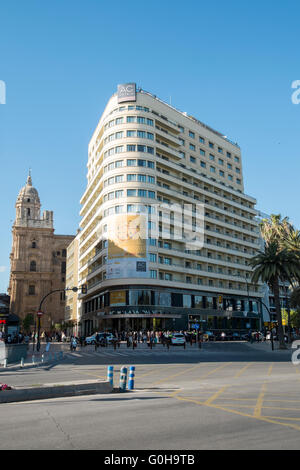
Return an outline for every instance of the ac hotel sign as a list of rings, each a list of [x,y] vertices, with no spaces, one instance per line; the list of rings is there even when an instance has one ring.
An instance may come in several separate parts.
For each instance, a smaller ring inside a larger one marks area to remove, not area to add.
[[[118,85],[118,103],[129,101],[136,101],[136,84],[134,83],[128,83],[124,84]]]

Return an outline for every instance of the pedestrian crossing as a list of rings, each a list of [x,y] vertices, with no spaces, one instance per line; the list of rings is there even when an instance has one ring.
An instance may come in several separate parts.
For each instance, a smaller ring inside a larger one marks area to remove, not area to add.
[[[87,358],[91,357],[95,358],[100,357],[137,357],[160,357],[164,355],[181,355],[187,352],[192,351],[176,350],[169,350],[166,348],[162,348],[164,349],[154,350],[139,349],[131,350],[131,349],[119,351],[117,350],[109,350],[109,351],[102,349],[95,351],[86,351],[82,350],[70,352],[65,352],[64,355],[65,358]],[[196,349],[193,350],[196,351]]]

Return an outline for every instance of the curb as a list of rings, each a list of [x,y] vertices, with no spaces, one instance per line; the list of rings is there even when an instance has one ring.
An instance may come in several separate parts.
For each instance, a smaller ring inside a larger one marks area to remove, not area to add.
[[[27,388],[20,387],[16,387],[12,390],[0,392],[0,404],[3,403],[19,402],[44,399],[75,396],[112,393],[113,388],[109,382],[99,382],[81,381],[79,382],[67,382],[63,384],[44,384],[43,386]]]

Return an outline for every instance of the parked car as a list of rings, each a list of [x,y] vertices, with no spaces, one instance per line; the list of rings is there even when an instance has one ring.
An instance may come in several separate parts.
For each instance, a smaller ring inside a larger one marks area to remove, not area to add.
[[[233,332],[232,335],[232,340],[234,341],[238,341],[242,339],[241,334],[238,332]]]
[[[184,346],[186,342],[185,337],[183,334],[179,333],[174,333],[171,338],[171,344],[174,345],[182,345]]]

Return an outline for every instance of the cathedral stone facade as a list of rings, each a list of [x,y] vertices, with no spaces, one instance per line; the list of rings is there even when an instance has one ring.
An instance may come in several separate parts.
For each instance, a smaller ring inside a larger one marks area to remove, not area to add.
[[[49,296],[43,304],[42,310],[44,314],[41,321],[42,328],[46,331],[51,331],[55,329],[55,325],[63,323],[65,306],[65,294],[63,290],[66,286],[66,257],[67,247],[75,237],[71,235],[54,235],[53,211],[44,211],[41,219],[40,211],[41,205],[37,190],[32,185],[32,181],[30,173],[26,184],[20,191],[16,203],[16,218],[12,230],[12,251],[10,257],[11,266],[9,287],[10,303],[10,312],[18,316],[22,321],[28,314],[32,314],[35,320],[41,299],[51,291],[57,289],[62,290]]]

